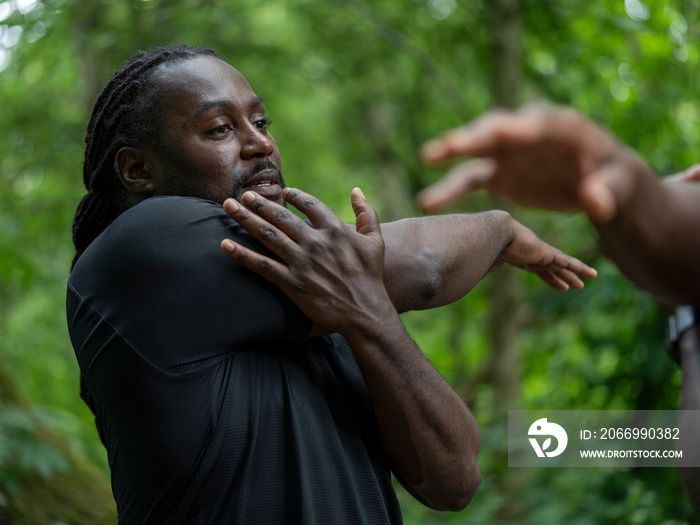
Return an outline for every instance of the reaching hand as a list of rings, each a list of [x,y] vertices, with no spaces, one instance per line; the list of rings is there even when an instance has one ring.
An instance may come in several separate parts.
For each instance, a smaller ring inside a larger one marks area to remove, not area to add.
[[[625,176],[629,170],[648,169],[626,148],[607,132],[572,110],[556,109],[538,105],[527,107],[518,112],[494,111],[467,125],[447,132],[440,137],[427,143],[421,152],[426,164],[436,164],[452,159],[470,156],[483,159],[458,164],[440,181],[419,194],[419,205],[426,211],[441,209],[457,201],[471,191],[486,189],[522,204],[555,210],[583,209],[596,221],[606,223],[614,218],[619,200],[626,197],[631,190],[630,178]]]
[[[384,244],[376,212],[367,202],[358,187],[350,195],[356,218],[356,231],[347,228],[329,207],[310,195],[295,189],[284,189],[283,198],[307,216],[313,225],[309,225],[290,211],[252,192],[246,192],[242,197],[243,206],[229,198],[224,204],[225,211],[255,238],[280,258],[281,262],[246,248],[228,239],[222,242],[222,250],[230,257],[279,286],[313,322],[329,331],[342,333],[371,318],[376,319],[389,308],[394,309],[383,285]]]
[[[540,239],[530,230],[514,220],[515,237],[499,257],[490,271],[493,271],[505,263],[533,273],[553,288],[559,291],[565,291],[570,288],[581,289],[584,285],[579,276],[587,278],[594,278],[597,274],[596,270],[586,265],[579,260],[546,243]]]

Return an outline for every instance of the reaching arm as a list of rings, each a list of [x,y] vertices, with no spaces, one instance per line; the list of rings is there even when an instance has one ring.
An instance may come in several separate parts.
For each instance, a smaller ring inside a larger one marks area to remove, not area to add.
[[[617,202],[617,215],[608,223],[596,224],[605,251],[616,263],[622,272],[639,286],[660,298],[672,303],[700,305],[700,281],[697,268],[700,263],[700,187],[690,182],[664,183],[649,171],[638,167],[629,171],[629,177],[634,180],[632,191],[626,199]]]
[[[531,231],[513,219],[507,212],[494,210],[482,213],[446,215],[405,219],[381,225],[386,246],[384,282],[391,299],[399,312],[432,308],[450,303],[466,295],[487,273],[506,263],[536,274],[544,281],[558,291],[583,288],[583,283],[578,276],[591,278],[596,276],[595,270],[542,241]]]
[[[697,278],[697,265],[700,257],[700,188],[686,182],[663,183],[644,162],[609,133],[573,111],[532,106],[518,112],[493,112],[467,126],[450,131],[425,146],[422,156],[431,164],[466,156],[482,157],[482,160],[459,164],[442,180],[419,196],[420,205],[428,211],[445,207],[470,192],[479,189],[487,189],[522,204],[555,210],[580,209],[586,212],[600,233],[603,246],[622,271],[639,286],[664,299],[681,304],[700,303],[700,282]]]
[[[462,401],[426,359],[406,332],[383,284],[384,242],[376,214],[358,190],[353,190],[352,201],[356,217],[356,231],[351,231],[320,201],[297,190],[284,190],[284,198],[308,216],[314,227],[309,226],[288,210],[248,191],[242,198],[245,207],[229,199],[224,205],[225,210],[253,236],[258,239],[280,258],[281,262],[261,255],[229,240],[222,241],[222,250],[244,266],[276,284],[316,323],[345,337],[353,350],[370,394],[380,436],[397,476],[420,501],[434,508],[456,510],[467,505],[479,484],[480,475],[476,460],[480,439],[476,422]]]

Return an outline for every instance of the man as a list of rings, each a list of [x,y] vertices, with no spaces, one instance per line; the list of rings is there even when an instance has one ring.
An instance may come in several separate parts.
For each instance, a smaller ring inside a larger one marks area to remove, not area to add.
[[[98,97],[87,129],[84,177],[87,190],[74,220],[75,263],[68,284],[67,306],[69,330],[81,371],[82,395],[94,413],[107,453],[121,523],[401,523],[400,511],[391,483],[390,471],[419,500],[436,509],[458,510],[467,505],[481,480],[476,461],[479,444],[478,428],[468,409],[424,357],[403,328],[396,312],[445,304],[466,294],[487,271],[505,262],[533,270],[556,289],[583,286],[577,274],[592,278],[596,271],[545,244],[503,212],[400,221],[379,227],[376,214],[357,189],[351,196],[358,223],[347,227],[322,203],[301,191],[284,189],[279,151],[269,132],[264,103],[237,71],[210,51],[179,45],[136,54],[117,70]],[[308,215],[313,228],[280,206],[287,200]]]
[[[422,154],[427,163],[434,164],[461,157],[482,157],[480,161],[459,163],[444,179],[419,194],[419,202],[423,209],[432,211],[448,206],[473,190],[486,189],[525,205],[555,210],[579,209],[585,211],[598,232],[604,248],[623,273],[643,289],[668,302],[686,306],[674,320],[671,336],[683,371],[681,435],[684,465],[700,465],[700,454],[697,444],[700,439],[700,420],[689,410],[700,410],[700,352],[697,309],[700,304],[700,226],[700,186],[692,182],[700,176],[699,166],[695,165],[684,172],[662,180],[633,152],[609,133],[572,110],[533,105],[516,112],[493,111],[466,126],[449,131],[425,145]],[[700,512],[700,475],[697,468],[681,468],[681,476],[695,508]]]

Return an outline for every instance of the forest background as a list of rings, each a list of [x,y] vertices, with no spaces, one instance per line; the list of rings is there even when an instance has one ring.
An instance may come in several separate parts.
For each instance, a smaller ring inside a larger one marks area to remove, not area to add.
[[[95,95],[113,70],[135,50],[175,41],[216,48],[264,97],[289,183],[321,197],[346,221],[352,221],[349,191],[359,184],[385,221],[416,214],[414,194],[442,174],[422,168],[415,155],[421,143],[445,129],[462,124],[493,106],[514,106],[538,100],[572,105],[607,127],[638,151],[661,175],[676,172],[696,162],[700,136],[698,0],[347,0],[343,1],[227,0],[4,0],[0,12],[0,525],[116,523],[105,457],[88,410],[78,398],[78,373],[64,318],[65,285],[73,252],[70,231],[75,208],[84,191],[81,178],[84,127]],[[555,292],[532,276],[505,268],[487,276],[464,300],[436,310],[404,314],[404,323],[425,353],[471,407],[482,429],[482,486],[468,509],[455,514],[429,511],[398,489],[406,523],[631,524],[698,524],[673,468],[507,468],[506,426],[508,409],[676,409],[679,402],[680,373],[662,347],[667,308],[633,287],[600,252],[594,231],[580,214],[542,213],[476,194],[453,212],[505,208],[548,242],[596,267],[600,274],[581,291]]]

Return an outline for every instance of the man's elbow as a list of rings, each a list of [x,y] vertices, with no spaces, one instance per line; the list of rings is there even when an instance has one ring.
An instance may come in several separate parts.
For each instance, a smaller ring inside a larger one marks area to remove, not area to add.
[[[453,491],[449,499],[445,503],[445,510],[454,512],[462,510],[467,507],[474,497],[481,482],[481,473],[478,466],[474,465],[468,472],[460,483],[458,489]]]
[[[391,272],[385,272],[385,285],[399,313],[412,310],[424,310],[445,304],[449,301],[439,300],[448,285],[442,274],[443,268],[437,255],[428,247],[424,246],[394,265]]]
[[[454,300],[453,283],[445,277],[448,275],[447,262],[443,259],[441,254],[432,249],[428,246],[424,246],[421,250],[417,251],[413,257],[421,263],[413,263],[410,271],[421,269],[412,279],[417,283],[414,290],[414,302],[419,310],[434,308],[448,304]]]
[[[455,469],[441,482],[435,484],[432,493],[426,497],[425,505],[435,510],[455,512],[460,511],[467,507],[472,500],[481,482],[481,473],[475,460],[467,465],[463,466],[459,470]]]

